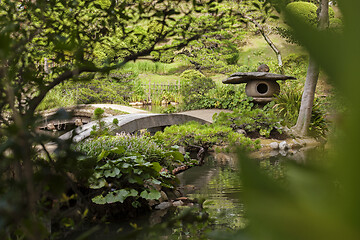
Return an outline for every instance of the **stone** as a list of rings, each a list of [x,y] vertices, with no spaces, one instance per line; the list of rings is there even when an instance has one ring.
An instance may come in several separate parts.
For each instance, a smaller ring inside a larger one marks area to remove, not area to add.
[[[160,210],[166,209],[174,205],[170,202],[163,202],[161,203],[156,206],[155,205],[155,209]]]
[[[285,156],[283,157],[287,156],[287,151],[283,150],[279,150],[280,155]]]
[[[268,145],[273,149],[278,149],[279,147],[279,143],[277,142],[272,142]]]
[[[185,147],[181,146],[180,145],[178,150],[181,154],[185,155],[186,153],[186,151]]]
[[[301,148],[302,146],[302,144],[297,141],[294,139],[293,138],[291,145],[290,143],[290,148],[295,149]]]
[[[176,197],[182,197],[183,195],[179,190],[175,190],[174,193]]]
[[[159,203],[159,201],[155,200],[148,200],[148,205],[151,207]]]
[[[177,207],[185,205],[184,204],[184,202],[180,200],[179,201],[175,201],[173,202],[173,206]]]
[[[56,128],[54,124],[53,123],[49,123],[49,125],[48,123],[46,127],[47,129],[48,130],[56,130]]]
[[[167,195],[164,191],[160,191],[161,197],[160,198],[160,202],[168,201],[169,200]]]
[[[246,131],[242,129],[237,129],[236,132],[245,136],[247,135]]]
[[[286,141],[282,141],[281,143],[280,141],[279,148],[281,150],[287,150],[289,147]]]
[[[296,79],[295,77],[278,74],[271,73],[265,72],[249,72],[245,73],[241,72],[238,72],[233,74],[228,78],[222,81],[225,84],[233,84],[246,83],[250,81],[257,80],[274,80],[272,81],[281,80]]]
[[[75,125],[77,126],[79,126],[83,125],[82,119],[80,118],[76,119],[75,120]]]

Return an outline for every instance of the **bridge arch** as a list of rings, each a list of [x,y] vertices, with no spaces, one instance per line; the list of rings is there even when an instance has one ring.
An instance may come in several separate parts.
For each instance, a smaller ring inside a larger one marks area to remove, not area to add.
[[[181,124],[191,121],[196,121],[205,124],[210,122],[196,117],[183,114],[127,114],[125,115],[120,115],[108,117],[102,119],[106,124],[110,126],[112,132],[122,132],[133,133],[139,130],[144,129],[157,129],[168,126],[174,125]],[[78,142],[90,136],[90,134],[94,125],[97,125],[97,121],[92,121],[60,136],[59,138],[63,140],[67,140],[71,138],[74,133],[76,135],[72,138],[74,142]],[[118,123],[116,127],[110,125],[116,117],[118,119]]]

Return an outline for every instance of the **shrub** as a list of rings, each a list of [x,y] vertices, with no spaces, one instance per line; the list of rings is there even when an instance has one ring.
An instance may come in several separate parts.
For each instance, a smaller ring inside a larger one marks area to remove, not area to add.
[[[143,90],[136,75],[131,72],[126,72],[114,71],[108,75],[104,75],[98,74],[92,79],[88,81],[80,81],[73,83],[67,83],[62,86],[62,91],[64,92],[69,91],[73,93],[78,104],[105,103],[110,103],[125,104],[130,98],[134,94],[142,94]]]
[[[307,2],[303,2],[299,1],[301,2],[295,2],[289,3],[286,7],[287,10],[301,21],[306,23],[314,27],[316,27],[318,22],[317,15],[317,7],[315,4]],[[286,39],[287,42],[296,44],[301,45],[299,41],[298,40],[294,38],[292,29],[288,27],[275,27],[276,30],[279,35]],[[335,14],[334,10],[330,7],[329,8],[329,14],[330,28],[333,28],[333,30],[337,30],[338,25],[337,24],[331,24],[332,22],[334,23],[335,15]],[[335,22],[339,22],[336,19]]]
[[[302,21],[311,25],[316,26],[317,24],[317,7],[315,4],[307,2],[291,2],[293,3],[289,3],[286,7],[286,10],[290,13],[296,16],[302,20],[300,21]],[[334,18],[335,14],[334,10],[330,7],[329,8],[329,19],[330,19]]]
[[[181,87],[181,93],[183,97],[183,103],[186,105],[190,105],[195,103],[199,101],[202,97],[208,90],[213,88],[216,86],[214,81],[210,78],[205,77],[203,74],[198,71],[194,70],[186,70],[180,75]]]
[[[102,136],[98,138],[94,139],[89,139],[78,143],[75,147],[76,150],[81,152],[86,155],[95,157],[99,155],[104,150],[109,151],[113,148],[118,147],[122,147],[126,150],[123,154],[125,155],[129,153],[137,153],[146,157],[145,159],[151,162],[156,161],[165,166],[170,167],[172,163],[165,156],[164,151],[160,146],[144,135],[138,136],[130,134],[119,134],[116,136]],[[124,156],[122,155],[114,155],[116,156],[111,156],[112,158]]]
[[[216,125],[218,126],[204,124],[204,126],[197,122],[189,122],[182,125],[175,125],[165,128],[163,132],[157,132],[154,136],[155,141],[160,143],[165,146],[181,145],[189,149],[196,147],[201,147],[205,149],[205,151],[215,145],[229,145],[233,146],[237,145],[246,150],[253,149],[259,147],[257,143],[255,143],[241,134],[234,132],[231,127]]]
[[[99,204],[123,203],[127,201],[131,203],[133,207],[138,207],[144,199],[148,200],[159,199],[161,195],[159,191],[155,189],[155,185],[159,185],[167,188],[173,188],[173,176],[165,172],[161,171],[164,165],[171,170],[173,164],[178,161],[183,162],[185,157],[175,148],[170,148],[169,150],[165,150],[158,145],[149,138],[145,136],[137,136],[129,134],[119,134],[116,136],[105,136],[94,139],[89,139],[74,146],[75,150],[93,158],[97,158],[94,174],[89,179],[90,194],[93,202]]]
[[[247,134],[251,134],[257,132],[262,136],[266,137],[270,137],[270,133],[273,131],[277,131],[282,134],[281,129],[280,120],[272,108],[272,104],[266,105],[263,109],[257,108],[252,108],[254,107],[253,103],[244,103],[242,107],[228,113],[222,112],[213,116],[214,121],[214,125],[227,126],[234,130],[240,129],[245,130]]]
[[[286,126],[291,127],[295,125],[298,117],[299,111],[301,105],[302,93],[302,88],[298,87],[290,86],[285,85],[280,93],[275,99],[274,111],[281,116],[281,123]],[[317,97],[315,97],[312,111],[312,115],[310,125],[310,135],[316,137],[325,135],[328,129],[328,124],[324,117],[325,114],[322,105],[321,100]]]

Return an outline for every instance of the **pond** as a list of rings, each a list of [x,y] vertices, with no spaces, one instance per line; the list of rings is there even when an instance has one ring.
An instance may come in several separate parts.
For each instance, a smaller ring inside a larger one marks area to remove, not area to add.
[[[242,187],[239,176],[236,157],[234,154],[213,153],[207,157],[204,165],[191,168],[177,175],[180,181],[179,190],[183,192],[185,196],[203,204],[195,204],[193,208],[185,206],[160,210],[156,210],[139,218],[125,220],[103,224],[92,232],[90,237],[85,239],[177,239],[206,239],[206,234],[216,230],[237,230],[245,228],[248,223],[244,215],[244,206],[242,200]],[[278,176],[283,174],[283,162],[287,161],[282,155],[259,161],[260,167],[269,172],[273,176]],[[83,228],[65,239],[77,239],[87,230],[92,228],[89,226],[83,226]]]

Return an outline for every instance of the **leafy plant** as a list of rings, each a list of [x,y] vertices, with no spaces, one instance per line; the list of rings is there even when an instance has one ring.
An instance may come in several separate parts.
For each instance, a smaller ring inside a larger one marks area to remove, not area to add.
[[[98,157],[98,162],[93,176],[89,180],[90,188],[96,190],[92,200],[95,204],[109,204],[118,202],[123,203],[127,198],[131,198],[132,206],[136,208],[136,207],[140,206],[139,198],[150,200],[159,199],[161,196],[159,191],[153,185],[159,185],[169,188],[173,187],[172,182],[173,176],[161,171],[162,167],[158,162],[150,162],[145,160],[144,156],[137,154],[127,154],[119,158],[110,158],[107,156],[124,155],[126,149],[122,147],[116,147],[109,150],[103,150]]]
[[[284,85],[281,94],[277,95],[274,101],[274,109],[281,117],[281,123],[286,126],[291,127],[295,125],[298,117],[301,102],[302,94],[302,89],[293,85]],[[321,99],[315,96],[313,107],[310,125],[310,135],[316,137],[325,136],[328,130],[328,123],[324,116],[325,116],[325,111]]]
[[[234,132],[230,127],[215,125],[202,125],[197,122],[189,122],[182,125],[175,125],[165,128],[163,132],[157,132],[154,136],[155,141],[158,142],[166,147],[174,145],[179,145],[183,146],[187,149],[197,149],[202,148],[206,151],[215,145],[224,145],[239,146],[245,150],[255,149],[255,148],[259,147],[257,143],[252,141],[248,138],[244,137],[242,134]]]
[[[127,198],[131,199],[133,208],[139,206],[141,199],[151,200],[160,198],[160,192],[153,187],[157,185],[172,189],[174,176],[160,170],[165,167],[171,170],[176,163],[185,161],[184,156],[175,148],[163,149],[154,142],[148,136],[139,136],[128,134],[119,134],[116,136],[104,136],[78,143],[73,149],[86,155],[97,159],[94,173],[89,180],[90,188],[94,190],[92,196],[92,201],[97,204],[106,204],[118,202],[123,203]]]
[[[222,112],[213,116],[214,121],[214,125],[226,126],[236,130],[240,129],[245,130],[247,134],[257,132],[261,135],[259,136],[270,137],[270,132],[275,131],[282,133],[281,129],[280,120],[272,108],[272,104],[266,105],[263,109],[255,108],[253,103],[245,102],[241,108],[236,109],[232,112],[228,113]]]
[[[174,162],[184,159],[178,158],[172,158],[165,152],[169,151],[162,148],[148,137],[144,135],[135,135],[122,133],[115,136],[102,136],[98,138],[86,140],[78,143],[75,147],[75,150],[82,152],[86,155],[96,157],[100,155],[103,150],[108,151],[115,147],[122,147],[126,149],[125,153],[139,154],[145,156],[145,161],[155,162],[159,162],[161,165],[171,169]],[[120,155],[113,151],[108,157],[114,158],[123,156],[122,153]]]
[[[205,77],[203,74],[198,71],[194,70],[186,70],[180,75],[181,85],[181,93],[183,97],[183,103],[186,105],[191,105],[191,104],[196,102],[210,89],[214,88],[215,86],[215,82],[210,78]]]

